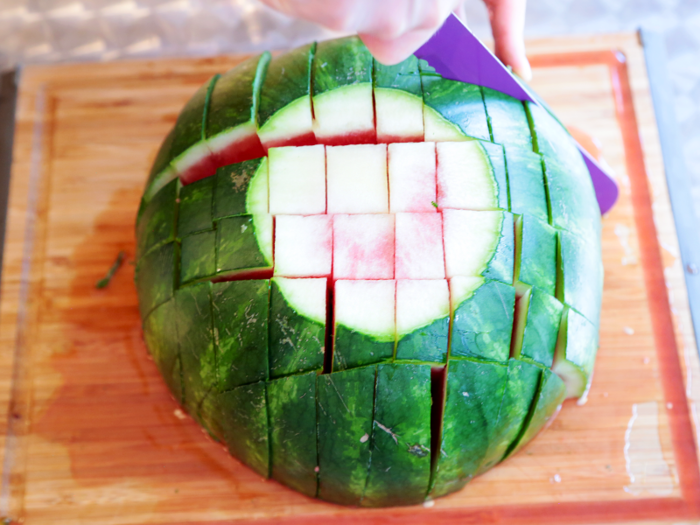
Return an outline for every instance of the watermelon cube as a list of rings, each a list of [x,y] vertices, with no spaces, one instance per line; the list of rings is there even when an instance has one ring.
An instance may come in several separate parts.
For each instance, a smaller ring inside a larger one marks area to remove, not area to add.
[[[438,363],[445,363],[447,354],[450,319],[450,298],[447,280],[397,280],[396,297],[396,328],[397,336],[396,359],[403,360],[415,360]]]
[[[394,256],[395,252],[394,233],[394,219],[393,215],[336,215],[333,219],[333,279],[394,279]]]
[[[435,213],[396,213],[395,218],[395,226],[396,260],[395,275],[397,279],[445,279],[445,263],[443,247],[442,215]]]
[[[335,282],[334,297],[333,370],[342,370],[379,362],[392,358],[394,354],[396,325],[395,310],[395,282],[391,280],[340,280]]]
[[[330,216],[324,215],[299,216],[293,215],[278,215],[275,220],[275,261],[274,274],[278,276],[293,277],[325,277],[331,275],[333,252],[333,224]]]
[[[332,147],[327,147],[326,151],[327,159],[328,213],[389,213],[389,195],[387,169],[387,153],[386,144],[379,145],[359,145]]]
[[[509,284],[513,283],[514,259],[514,233],[513,218],[510,213],[497,211],[474,211],[445,209],[443,213],[443,224],[446,274],[448,278],[459,276],[482,276]]]
[[[391,213],[408,212],[418,212],[427,213],[436,211],[436,161],[435,144],[431,142],[420,142],[418,143],[396,143],[388,145],[388,164],[390,208]]]
[[[268,159],[264,157],[220,167],[213,178],[213,207],[211,213],[215,220],[227,217],[249,214],[269,214],[269,203]],[[210,179],[204,179],[195,185]]]
[[[269,196],[270,214],[299,214],[303,215],[322,214],[326,212],[326,164],[324,146],[319,144],[313,146],[272,148],[269,152]]]

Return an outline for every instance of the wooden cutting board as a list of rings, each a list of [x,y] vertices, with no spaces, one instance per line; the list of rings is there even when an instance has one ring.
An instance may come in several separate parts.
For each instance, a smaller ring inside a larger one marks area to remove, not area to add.
[[[133,280],[134,219],[145,176],[159,144],[186,100],[211,74],[228,69],[244,57],[167,60],[26,68],[22,74],[0,306],[0,450],[4,463],[0,500],[0,515],[30,524],[76,523],[103,524],[186,523],[328,523],[597,523],[606,521],[671,523],[700,521],[700,475],[696,445],[700,395],[700,374],[641,48],[634,34],[596,38],[534,41],[529,44],[534,70],[533,86],[582,140],[596,139],[621,188],[620,202],[604,220],[604,259],[606,275],[599,358],[587,403],[566,402],[554,423],[520,454],[472,482],[465,490],[422,507],[394,509],[348,509],[312,500],[251,473],[206,436],[170,397],[143,345]],[[129,259],[106,289],[94,288],[122,249]]]

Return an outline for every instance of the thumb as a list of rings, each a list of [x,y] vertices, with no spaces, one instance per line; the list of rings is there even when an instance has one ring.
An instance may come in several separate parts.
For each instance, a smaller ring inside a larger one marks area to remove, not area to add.
[[[526,0],[485,0],[489,13],[492,31],[495,42],[495,54],[503,63],[512,67],[513,71],[526,81],[532,78],[531,68],[525,53],[524,38],[524,29]]]

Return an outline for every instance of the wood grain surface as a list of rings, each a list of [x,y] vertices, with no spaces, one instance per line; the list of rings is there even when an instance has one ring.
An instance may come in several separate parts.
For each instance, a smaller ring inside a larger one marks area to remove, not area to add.
[[[170,397],[143,345],[131,264],[124,264],[106,290],[94,288],[122,249],[134,260],[134,217],[147,172],[159,144],[190,94],[211,75],[234,66],[243,57],[227,57],[25,68],[22,78],[0,303],[0,452],[3,462],[0,515],[29,524],[264,523],[598,523],[605,522],[700,523],[700,470],[697,453],[697,424],[700,411],[700,373],[642,53],[635,34],[604,37],[533,41],[528,44],[534,68],[534,88],[549,102],[563,122],[611,166],[621,189],[620,201],[604,221],[605,286],[600,347],[593,385],[585,404],[567,401],[556,420],[519,454],[469,484],[465,490],[422,507],[394,509],[349,509],[312,500],[254,474],[207,437]]]

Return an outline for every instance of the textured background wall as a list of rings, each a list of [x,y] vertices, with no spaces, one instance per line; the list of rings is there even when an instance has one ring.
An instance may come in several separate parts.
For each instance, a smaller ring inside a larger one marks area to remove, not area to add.
[[[288,19],[252,0],[0,0],[0,69],[19,63],[39,63],[82,60],[108,60],[166,55],[199,55],[289,48],[314,39],[329,37],[331,33],[311,24]],[[700,211],[700,0],[529,0],[526,33],[530,37],[554,35],[627,31],[643,26],[665,32],[675,96],[677,118],[683,139],[686,165],[692,180],[696,209]],[[490,38],[486,12],[479,0],[470,0],[464,4],[463,11],[471,27],[481,37]]]

